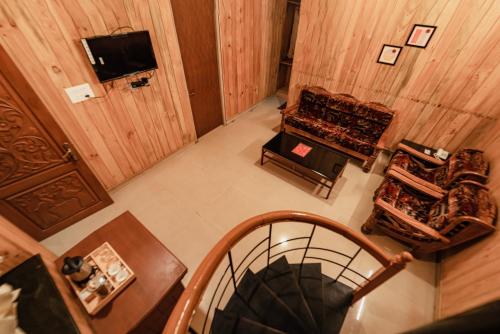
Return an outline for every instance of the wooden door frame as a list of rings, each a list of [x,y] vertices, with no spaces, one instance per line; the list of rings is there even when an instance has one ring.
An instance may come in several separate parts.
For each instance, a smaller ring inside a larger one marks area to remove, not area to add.
[[[220,21],[219,14],[220,16],[219,0],[213,0],[215,4],[214,7],[214,20],[216,36],[216,43],[218,71],[220,85],[219,86],[219,91],[221,102],[221,108],[223,120],[223,124],[225,127],[228,123],[228,119],[227,116],[224,95],[224,80],[222,68],[223,64],[222,63],[222,49],[221,40]]]
[[[61,126],[56,122],[51,113],[7,52],[4,47],[0,44],[0,73],[8,82],[6,89],[14,92],[16,96],[20,97],[20,101],[15,101],[24,105],[27,109],[32,110],[31,114],[43,127],[42,131],[46,132],[49,137],[58,144],[57,149],[62,158],[64,151],[60,144],[66,142],[71,144],[71,140],[63,131]],[[95,204],[89,207],[97,211],[113,203],[113,201],[104,187],[81,157],[75,150],[74,145],[71,145],[73,151],[78,158],[77,164],[74,168],[70,168],[68,164],[64,164],[54,167],[55,171],[49,171],[48,174],[61,175],[56,172],[63,171],[78,170],[85,181],[94,186],[91,189],[100,200]],[[88,216],[86,213],[82,212],[75,214],[73,219],[67,218],[65,222],[59,223],[41,232],[33,226],[23,223],[28,219],[15,209],[0,202],[0,208],[9,214],[8,218],[15,223],[14,217],[19,217],[22,222],[23,229],[28,232],[39,241],[67,227]],[[3,187],[15,187],[15,184],[9,184]],[[29,182],[34,175],[26,176]],[[46,130],[50,128],[50,133]]]

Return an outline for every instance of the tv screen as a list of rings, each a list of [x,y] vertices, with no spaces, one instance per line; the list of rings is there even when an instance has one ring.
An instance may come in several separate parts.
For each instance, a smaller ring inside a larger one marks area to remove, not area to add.
[[[100,82],[104,82],[112,80],[136,73],[156,69],[157,65],[149,33],[148,31],[140,31],[123,34],[104,36],[98,36],[90,38],[82,39],[82,43]]]

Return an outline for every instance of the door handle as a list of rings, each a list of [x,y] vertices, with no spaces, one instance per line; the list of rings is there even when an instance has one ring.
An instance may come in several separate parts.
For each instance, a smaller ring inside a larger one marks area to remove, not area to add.
[[[62,146],[64,150],[64,153],[62,157],[63,159],[64,160],[69,162],[78,160],[78,158],[75,153],[72,149],[70,144],[68,143],[63,143]]]
[[[193,91],[189,91],[188,94],[190,96],[194,96],[196,93],[196,91],[192,90]]]

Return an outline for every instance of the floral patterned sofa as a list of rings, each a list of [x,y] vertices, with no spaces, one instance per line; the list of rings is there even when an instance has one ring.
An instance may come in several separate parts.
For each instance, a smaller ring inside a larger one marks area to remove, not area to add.
[[[413,180],[430,189],[443,193],[457,182],[461,180],[472,180],[481,183],[486,183],[488,176],[489,166],[488,162],[484,159],[483,152],[476,149],[461,149],[454,154],[446,161],[444,161],[422,154],[403,144],[399,144],[398,148],[392,158],[388,166],[388,171],[395,171]]]
[[[375,204],[372,214],[362,228],[363,233],[370,233],[377,229],[411,246],[416,253],[430,253],[452,247],[456,245],[495,231],[496,209],[495,202],[488,190],[483,184],[474,181],[466,180],[455,183],[446,194],[435,192],[425,192],[404,183],[404,176],[389,173],[375,194]]]
[[[345,94],[332,94],[320,87],[306,87],[301,90],[299,102],[283,111],[282,124],[282,130],[299,134],[343,152],[353,157],[364,161],[363,170],[369,172],[384,144],[383,142],[384,134],[394,117],[394,112],[381,104],[372,102],[368,103],[361,102],[352,96]]]

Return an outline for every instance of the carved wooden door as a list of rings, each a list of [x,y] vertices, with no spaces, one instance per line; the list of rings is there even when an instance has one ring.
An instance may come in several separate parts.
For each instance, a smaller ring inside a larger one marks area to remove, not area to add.
[[[68,139],[49,113],[39,98],[0,45],[0,213],[29,234],[38,240],[45,238],[112,203],[112,200],[88,167],[78,156]]]

